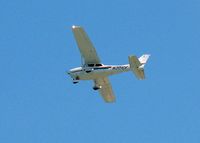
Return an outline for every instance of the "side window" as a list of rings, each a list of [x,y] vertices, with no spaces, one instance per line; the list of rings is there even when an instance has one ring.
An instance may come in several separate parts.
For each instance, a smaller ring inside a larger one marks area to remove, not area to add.
[[[96,66],[102,66],[102,64],[96,64]]]

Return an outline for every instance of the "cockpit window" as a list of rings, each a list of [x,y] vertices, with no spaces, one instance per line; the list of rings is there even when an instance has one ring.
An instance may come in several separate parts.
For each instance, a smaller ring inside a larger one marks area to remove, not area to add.
[[[102,64],[96,64],[96,66],[102,66]]]
[[[95,66],[99,67],[100,66],[104,66],[101,64],[89,64],[86,66],[90,67],[94,67]]]
[[[88,64],[88,67],[94,67],[94,64]]]

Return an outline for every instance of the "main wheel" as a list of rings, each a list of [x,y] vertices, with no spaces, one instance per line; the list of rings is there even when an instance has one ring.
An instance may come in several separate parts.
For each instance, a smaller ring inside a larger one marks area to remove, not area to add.
[[[94,86],[93,88],[94,90],[98,90],[102,88],[102,86]]]
[[[93,90],[99,90],[100,88],[95,86],[94,88],[93,86]]]

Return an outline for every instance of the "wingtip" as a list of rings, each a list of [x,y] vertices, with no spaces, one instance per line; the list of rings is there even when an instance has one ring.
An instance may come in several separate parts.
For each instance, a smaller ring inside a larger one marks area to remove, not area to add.
[[[72,28],[73,29],[80,28],[80,26],[73,25]]]

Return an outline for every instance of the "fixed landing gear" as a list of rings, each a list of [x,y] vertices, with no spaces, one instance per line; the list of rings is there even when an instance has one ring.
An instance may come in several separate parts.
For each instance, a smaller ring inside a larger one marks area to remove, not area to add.
[[[87,70],[84,72],[89,73],[91,72],[91,70]]]
[[[77,84],[79,82],[75,80],[74,79],[73,84]]]
[[[74,79],[73,80],[73,84],[77,84],[78,83],[80,78],[78,76]]]
[[[97,90],[101,89],[101,86],[95,86],[94,85],[93,90]]]

